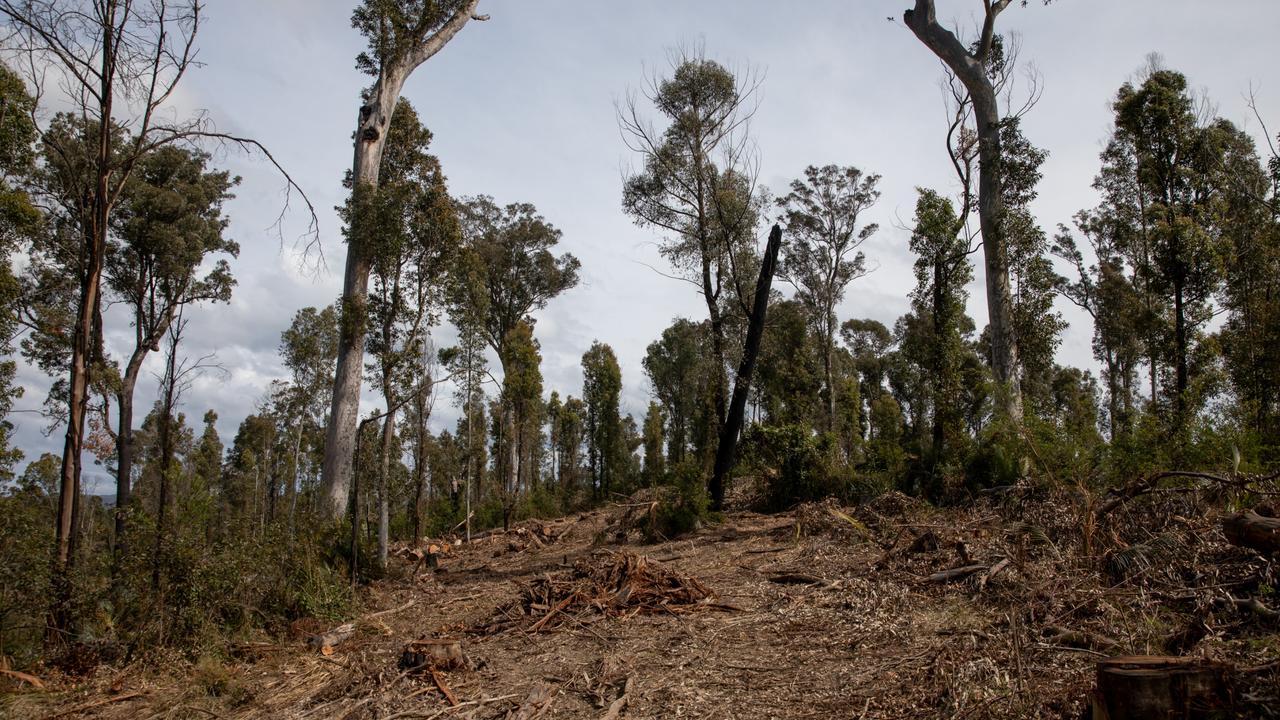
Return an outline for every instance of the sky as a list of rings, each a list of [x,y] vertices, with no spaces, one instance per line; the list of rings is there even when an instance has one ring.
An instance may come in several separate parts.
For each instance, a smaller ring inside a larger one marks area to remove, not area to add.
[[[900,21],[909,0],[725,0],[625,2],[610,0],[480,0],[486,22],[470,22],[444,49],[415,72],[403,91],[434,136],[432,151],[440,158],[454,196],[491,195],[500,203],[530,202],[563,233],[561,248],[582,260],[581,283],[535,314],[546,392],[581,394],[581,357],[595,339],[613,346],[623,372],[623,410],[641,418],[651,393],[640,366],[646,348],[675,317],[703,318],[706,306],[690,285],[662,277],[655,232],[635,226],[620,208],[622,177],[637,162],[620,137],[615,106],[652,76],[667,73],[673,48],[703,46],[708,57],[739,71],[757,71],[764,78],[750,132],[760,155],[760,183],[778,194],[809,165],[853,165],[881,176],[881,199],[865,216],[881,228],[863,247],[874,272],[850,285],[839,318],[871,317],[889,325],[908,309],[912,259],[906,245],[917,186],[956,191],[945,150],[940,64]],[[208,0],[198,39],[200,67],[185,78],[171,106],[177,117],[204,110],[221,130],[261,141],[305,192],[318,212],[321,255],[300,256],[308,218],[296,196],[281,225],[275,225],[285,200],[283,179],[263,157],[219,149],[214,164],[243,178],[225,210],[242,253],[231,264],[238,283],[230,304],[193,309],[184,353],[194,358],[213,352],[226,372],[205,375],[186,393],[183,410],[194,425],[210,407],[219,413],[218,429],[228,445],[242,419],[259,405],[271,380],[288,375],[278,357],[279,337],[299,308],[329,304],[340,294],[345,246],[334,208],[346,199],[340,180],[350,167],[360,91],[370,80],[354,68],[364,40],[349,26],[354,0]],[[1020,36],[1022,66],[1036,69],[1044,94],[1022,122],[1026,137],[1049,152],[1033,211],[1047,233],[1098,201],[1090,186],[1112,121],[1108,103],[1154,51],[1264,147],[1263,130],[1245,101],[1251,89],[1273,133],[1280,129],[1280,78],[1275,71],[1274,30],[1280,27],[1280,2],[1247,0],[1210,4],[1197,0],[1063,0],[1047,6],[1014,4],[999,19],[998,30]],[[30,459],[61,448],[61,430],[47,438],[38,409],[51,381],[34,368],[21,367],[17,378],[27,391],[14,416],[17,443]],[[1091,328],[1083,314],[1060,302],[1069,323],[1058,355],[1061,363],[1091,367]],[[939,20],[971,37],[982,8],[978,0],[937,0]],[[119,357],[133,337],[126,316],[107,313],[107,350]],[[152,354],[137,392],[138,418],[151,406],[163,357]],[[85,467],[86,490],[110,494],[114,482],[101,467]],[[980,271],[970,290],[969,309],[981,328],[987,315]],[[444,388],[431,425],[437,430],[452,426],[457,415]],[[437,328],[437,345],[449,345],[452,331]],[[366,391],[364,412],[379,405]]]

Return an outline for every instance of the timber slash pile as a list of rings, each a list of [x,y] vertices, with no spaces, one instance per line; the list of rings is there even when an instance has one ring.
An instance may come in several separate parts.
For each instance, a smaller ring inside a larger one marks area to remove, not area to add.
[[[636,506],[628,503],[556,521],[533,521],[442,552],[451,542],[436,540],[434,570],[412,548],[403,548],[397,573],[369,589],[365,614],[337,630],[288,641],[254,638],[194,664],[160,656],[82,669],[78,676],[49,669],[41,689],[5,695],[2,711],[11,717],[179,718],[773,718],[994,718],[1139,717],[1146,703],[1181,703],[1178,717],[1273,717],[1280,713],[1280,578],[1273,554],[1280,546],[1280,522],[1266,505],[1246,513],[1231,512],[1236,492],[1277,494],[1274,478],[1152,478],[1096,495],[1010,487],[963,509],[935,509],[895,492],[850,508],[828,500],[770,516],[740,510],[679,539],[648,545],[614,543],[613,527]]]

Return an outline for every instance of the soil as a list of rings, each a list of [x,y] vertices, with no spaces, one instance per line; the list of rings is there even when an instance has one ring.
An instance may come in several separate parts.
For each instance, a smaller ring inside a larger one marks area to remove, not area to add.
[[[848,509],[829,501],[770,516],[740,511],[679,540],[645,545],[618,520],[636,509],[628,502],[554,521],[524,523],[519,530],[452,548],[432,571],[401,547],[389,578],[370,587],[351,639],[324,651],[299,640],[240,646],[238,659],[195,665],[182,662],[99,668],[85,677],[47,680],[44,690],[25,689],[0,698],[0,712],[10,717],[177,718],[762,718],[1085,718],[1098,659],[1127,654],[1195,655],[1230,663],[1243,681],[1237,715],[1265,717],[1280,705],[1280,622],[1231,603],[1249,590],[1265,602],[1275,563],[1224,542],[1213,515],[1196,497],[1173,495],[1119,510],[1096,528],[1082,522],[1085,505],[1065,496],[987,498],[965,510],[934,510],[897,494]],[[403,667],[405,644],[425,637],[458,639],[466,661],[441,667]]]

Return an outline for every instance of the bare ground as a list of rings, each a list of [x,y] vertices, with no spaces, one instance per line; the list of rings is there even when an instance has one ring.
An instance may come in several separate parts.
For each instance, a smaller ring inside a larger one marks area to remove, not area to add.
[[[488,538],[446,556],[439,571],[410,576],[411,561],[399,558],[394,576],[371,587],[356,635],[326,656],[298,641],[243,649],[249,656],[219,664],[155,663],[118,669],[101,667],[85,678],[51,678],[45,691],[25,689],[0,697],[0,711],[9,717],[178,718],[791,718],[903,718],[1083,717],[1097,659],[1116,654],[1188,654],[1230,662],[1244,680],[1240,713],[1263,718],[1280,705],[1280,622],[1234,606],[1229,600],[1247,591],[1265,596],[1277,573],[1273,563],[1223,542],[1213,517],[1189,497],[1164,498],[1121,512],[1091,533],[1086,547],[1080,509],[1064,496],[1017,503],[987,501],[964,511],[928,509],[892,494],[855,509],[815,503],[784,514],[729,513],[724,522],[675,541],[643,545],[617,533],[619,517],[636,509],[617,506]],[[691,604],[580,596],[540,624],[551,607],[528,599],[531,587],[570,587],[574,569],[618,564],[622,552],[644,556],[649,566],[701,583],[713,597]],[[407,641],[425,637],[459,637],[472,667],[429,673],[402,669],[397,662]],[[930,575],[958,567],[979,568],[948,583]]]

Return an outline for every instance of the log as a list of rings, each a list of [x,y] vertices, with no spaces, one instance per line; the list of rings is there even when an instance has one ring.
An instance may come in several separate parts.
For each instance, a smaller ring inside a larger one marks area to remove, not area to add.
[[[333,649],[351,637],[356,632],[356,625],[352,623],[346,623],[327,632],[310,636],[306,642],[310,648],[318,650],[327,655],[332,653]]]
[[[928,577],[928,582],[941,584],[959,581],[979,572],[987,570],[987,565],[974,564],[942,571],[933,574]]]
[[[408,670],[428,669],[433,670],[448,670],[469,667],[470,663],[462,648],[461,640],[446,638],[426,638],[409,642],[403,650],[399,663],[400,668]]]
[[[1096,686],[1091,699],[1093,720],[1136,720],[1159,717],[1164,720],[1196,720],[1231,716],[1231,696],[1226,665],[1192,657],[1138,656],[1120,656],[1100,661],[1097,666]]]
[[[1234,545],[1253,549],[1265,554],[1275,554],[1280,552],[1280,519],[1266,517],[1251,510],[1228,516],[1222,520],[1223,532],[1229,542]]]

